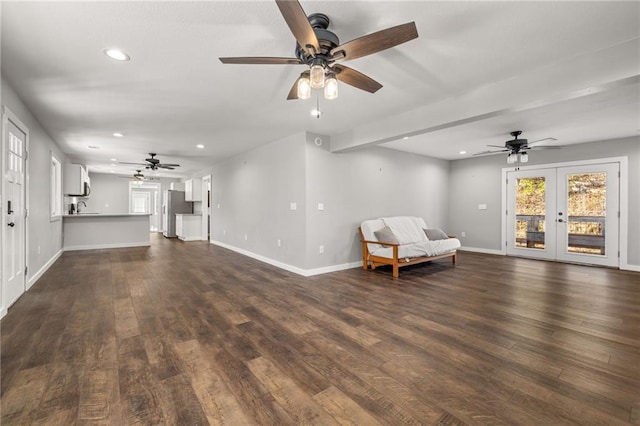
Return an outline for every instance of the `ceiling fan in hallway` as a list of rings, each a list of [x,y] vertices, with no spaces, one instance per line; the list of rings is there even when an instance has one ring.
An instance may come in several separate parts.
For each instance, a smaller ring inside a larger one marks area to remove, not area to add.
[[[225,64],[262,64],[306,65],[310,68],[302,72],[290,90],[287,99],[308,99],[311,95],[311,89],[324,89],[324,96],[328,99],[335,99],[338,94],[337,80],[373,94],[381,88],[381,84],[362,73],[337,62],[363,57],[388,49],[418,37],[415,22],[410,22],[375,32],[341,44],[337,35],[328,29],[330,19],[326,14],[316,13],[307,16],[299,2],[295,0],[275,0],[280,11],[296,40],[295,57],[219,57],[220,61]]]

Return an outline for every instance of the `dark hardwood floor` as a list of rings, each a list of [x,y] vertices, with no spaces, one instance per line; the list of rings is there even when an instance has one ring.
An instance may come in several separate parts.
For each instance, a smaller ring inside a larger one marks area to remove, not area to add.
[[[263,425],[316,424],[562,425],[566,424],[593,425],[640,424],[640,273],[461,252],[456,267],[446,260],[404,268],[396,281],[387,267],[367,272],[360,268],[308,278],[304,278],[204,242],[182,242],[153,235],[151,247],[66,253],[10,310],[1,323],[1,424],[78,424]]]

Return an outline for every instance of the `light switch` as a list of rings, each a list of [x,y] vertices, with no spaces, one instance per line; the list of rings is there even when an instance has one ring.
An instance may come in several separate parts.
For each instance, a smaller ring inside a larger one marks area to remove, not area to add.
[[[324,247],[325,246],[321,245],[319,247],[319,253],[322,254],[324,253]]]
[[[291,202],[293,203],[290,203],[290,210],[294,211],[297,210],[297,204],[295,202]]]
[[[485,204],[479,204],[478,207],[479,210],[485,210],[487,209],[487,205]]]
[[[324,209],[324,204],[322,203],[318,203],[318,211],[323,211]]]

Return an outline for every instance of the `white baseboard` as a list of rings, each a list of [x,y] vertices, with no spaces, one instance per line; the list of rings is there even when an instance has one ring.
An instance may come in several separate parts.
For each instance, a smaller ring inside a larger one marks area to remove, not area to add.
[[[179,240],[187,242],[192,241],[202,241],[202,238],[200,237],[184,237],[178,236],[178,238]]]
[[[625,265],[620,265],[620,270],[624,270],[631,271],[640,272],[640,265],[636,265],[624,264]]]
[[[55,263],[62,254],[64,250],[60,250],[50,259],[32,276],[28,279],[27,286],[27,290],[29,290],[46,271]]]
[[[263,262],[287,271],[295,273],[302,276],[307,277],[348,269],[361,266],[361,262],[354,262],[311,269],[303,269],[248,251],[222,242],[211,239],[210,243],[233,251],[246,256]]]
[[[3,307],[0,307],[0,319],[1,319],[7,314],[8,310],[5,306],[1,306]]]
[[[147,247],[151,245],[149,241],[143,242],[120,243],[104,244],[89,245],[75,246],[68,246],[63,248],[64,251],[77,251],[84,250],[107,249],[118,248],[141,247]]]
[[[505,255],[504,251],[499,250],[480,248],[479,248],[463,246],[458,249],[460,251],[465,251],[481,253],[488,254],[501,255]]]

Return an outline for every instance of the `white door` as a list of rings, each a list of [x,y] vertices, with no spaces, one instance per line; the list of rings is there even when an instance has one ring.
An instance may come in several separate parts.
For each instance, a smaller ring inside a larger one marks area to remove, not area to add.
[[[598,164],[511,172],[507,173],[507,254],[536,258],[617,267],[619,263],[619,163]]]
[[[551,169],[508,172],[507,177],[507,254],[541,259],[556,260],[556,227],[552,225],[555,217],[556,207],[556,169]]]
[[[617,267],[619,263],[618,245],[619,241],[619,163],[610,163],[585,166],[558,168],[558,197],[557,226],[558,248],[557,256],[559,260]]]
[[[25,197],[25,174],[27,130],[20,122],[10,117],[4,120],[4,146],[5,196],[3,202],[4,219],[3,223],[5,228],[4,233],[4,290],[3,299],[7,308],[17,300],[25,291],[26,258],[25,247],[26,242]]]

